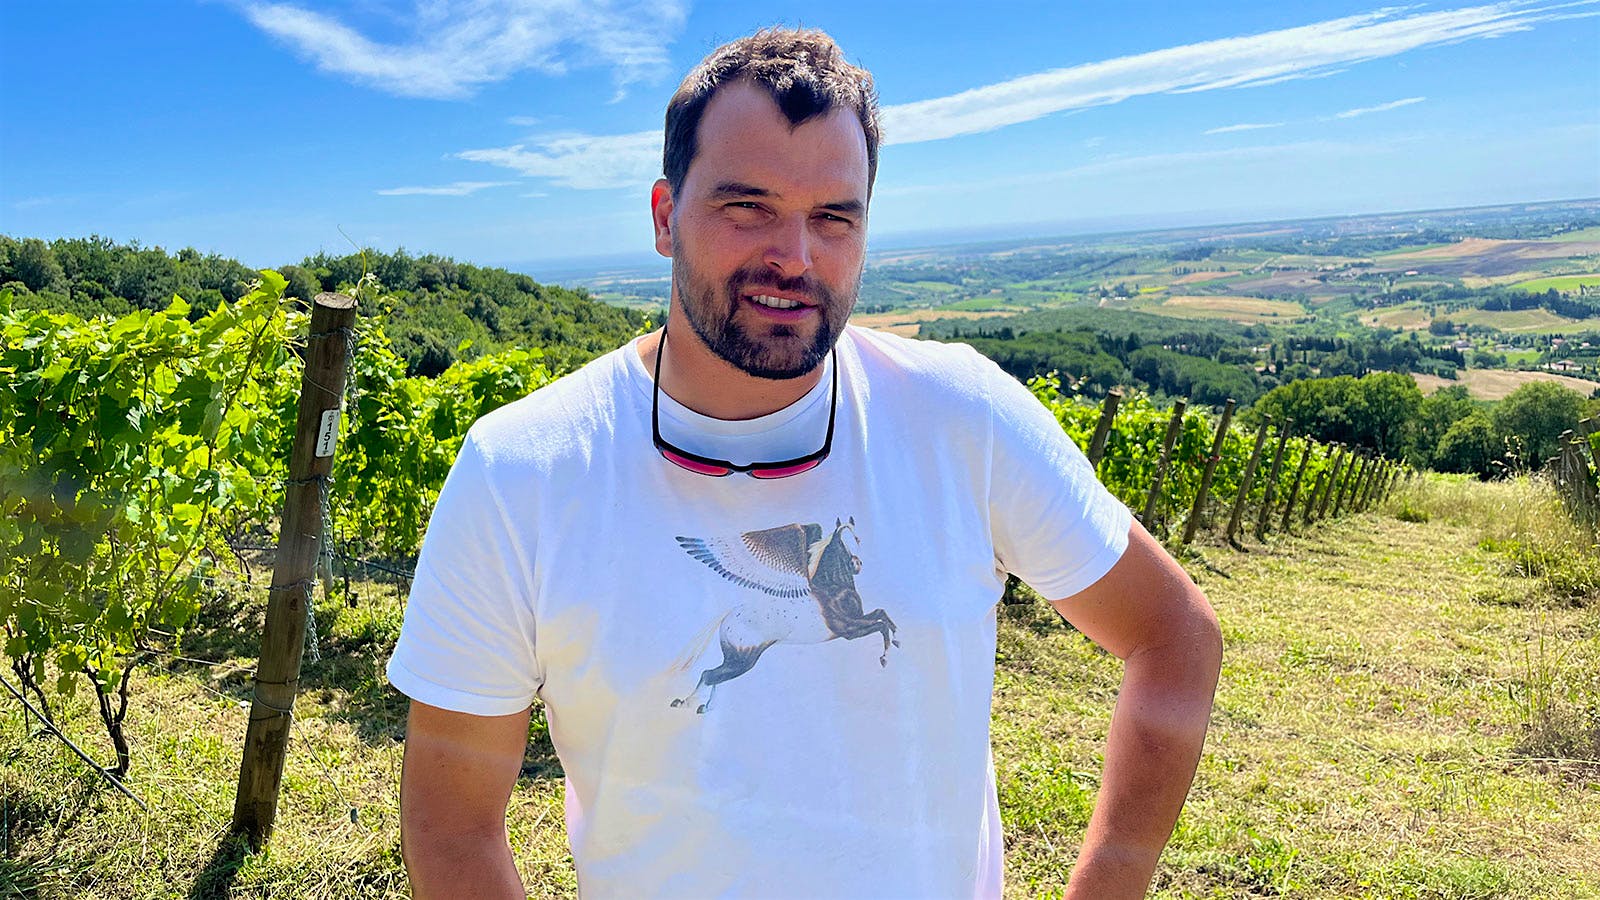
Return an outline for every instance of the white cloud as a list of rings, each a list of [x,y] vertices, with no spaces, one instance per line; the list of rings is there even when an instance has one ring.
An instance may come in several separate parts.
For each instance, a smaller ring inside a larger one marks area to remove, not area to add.
[[[1284,123],[1243,123],[1215,128],[1204,131],[1203,134],[1208,135],[1232,133],[1282,127]]]
[[[1387,111],[1418,103],[1424,102],[1427,97],[1417,96],[1398,100],[1369,107],[1354,108],[1335,114],[1335,118],[1351,118],[1372,113]]]
[[[418,0],[407,40],[390,43],[376,41],[337,18],[290,3],[247,3],[242,9],[248,20],[327,72],[336,73],[400,96],[446,99],[470,96],[478,87],[529,69],[555,74],[583,65],[611,66],[619,89],[664,72],[669,62],[666,45],[684,25],[687,0]]]
[[[1410,8],[1396,7],[1262,34],[1208,41],[1043,72],[938,98],[888,106],[883,111],[885,144],[931,141],[993,130],[1063,112],[1117,103],[1136,96],[1258,86],[1335,75],[1358,63],[1399,55],[1414,50],[1512,34],[1546,22],[1597,15],[1575,9],[1600,4],[1600,0],[1541,4],[1510,0],[1481,6],[1406,15]],[[457,158],[497,165],[568,188],[638,187],[660,175],[662,133],[650,131],[619,135],[574,134],[544,137],[510,147],[464,151]],[[1210,134],[1279,126],[1283,123],[1245,123],[1206,132]]]
[[[1184,151],[1128,156],[1115,156],[1057,170],[1003,175],[988,179],[964,181],[957,185],[946,183],[900,185],[885,187],[877,191],[878,196],[891,197],[955,191],[965,193],[1012,188],[1040,187],[1051,183],[1122,176],[1194,171],[1198,167],[1214,167],[1231,164],[1249,164],[1272,159],[1342,158],[1388,153],[1416,142],[1414,138],[1395,138],[1384,140],[1349,142],[1311,140],[1220,149]]]
[[[491,164],[516,171],[523,176],[548,179],[558,186],[579,189],[634,187],[648,184],[660,175],[662,164],[662,134],[657,130],[629,134],[604,136],[573,134],[548,136],[537,141],[532,150],[525,143],[507,147],[469,150],[454,154],[460,159]]]
[[[488,188],[507,186],[516,182],[487,182],[459,181],[448,185],[436,186],[423,186],[401,187],[377,190],[377,194],[387,196],[405,196],[416,195],[439,196],[466,196]]]
[[[518,127],[531,127],[539,124],[541,120],[538,117],[519,115],[506,118],[507,124]]]
[[[1524,2],[1502,2],[1453,10],[1403,15],[1404,9],[1392,8],[1262,34],[1201,42],[1039,73],[938,98],[884,108],[885,143],[913,143],[984,132],[1068,110],[1112,104],[1140,95],[1192,92],[1259,85],[1326,74],[1328,70],[1424,48],[1526,31],[1537,23],[1590,15],[1571,11],[1574,7],[1594,5],[1597,0],[1579,0],[1570,3],[1535,5]]]

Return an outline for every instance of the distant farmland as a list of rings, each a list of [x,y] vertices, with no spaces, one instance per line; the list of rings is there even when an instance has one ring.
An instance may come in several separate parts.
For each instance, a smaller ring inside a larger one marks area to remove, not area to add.
[[[1253,297],[1220,295],[1214,296],[1180,295],[1168,298],[1159,305],[1143,310],[1181,318],[1221,319],[1247,324],[1288,320],[1304,316],[1307,312],[1298,302],[1266,299]]]
[[[1553,288],[1559,292],[1574,292],[1585,286],[1600,286],[1600,274],[1582,274],[1578,275],[1554,276],[1526,281],[1511,285],[1515,288],[1535,292],[1542,292]]]
[[[1489,400],[1501,400],[1522,385],[1539,381],[1550,381],[1571,389],[1587,397],[1600,386],[1595,382],[1549,372],[1478,369],[1461,370],[1459,379],[1454,381],[1427,374],[1413,374],[1413,378],[1425,394],[1431,394],[1444,387],[1460,384],[1467,386],[1470,396],[1476,399]]]
[[[1557,333],[1567,333],[1600,329],[1600,318],[1572,319],[1557,315],[1542,307],[1524,310],[1494,310],[1472,309],[1452,311],[1447,317],[1453,322],[1465,325],[1480,325],[1511,333],[1522,332]]]

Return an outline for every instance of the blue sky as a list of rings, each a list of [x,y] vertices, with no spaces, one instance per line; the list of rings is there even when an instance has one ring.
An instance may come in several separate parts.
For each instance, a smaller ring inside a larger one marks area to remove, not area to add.
[[[1173,4],[1164,2],[876,3],[691,2],[684,0],[352,0],[342,3],[163,0],[159,2],[5,2],[0,9],[8,56],[0,73],[0,233],[49,238],[87,234],[223,253],[262,268],[355,243],[537,270],[574,257],[649,253],[648,187],[659,172],[660,123],[666,100],[682,75],[713,46],[767,24],[821,26],[876,77],[885,111],[885,144],[871,217],[873,241],[893,243],[927,232],[1063,233],[1600,196],[1600,0],[1384,6],[1351,2]]]

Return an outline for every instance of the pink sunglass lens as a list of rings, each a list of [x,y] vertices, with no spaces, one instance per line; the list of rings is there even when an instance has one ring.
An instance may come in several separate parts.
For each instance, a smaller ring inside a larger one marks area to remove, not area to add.
[[[692,460],[667,450],[661,450],[662,456],[682,468],[699,474],[716,477],[725,476],[732,472],[728,467],[712,465]]]
[[[752,470],[749,474],[758,479],[775,479],[787,477],[808,471],[816,467],[821,463],[822,459],[814,459],[791,466],[779,468],[761,468]]]

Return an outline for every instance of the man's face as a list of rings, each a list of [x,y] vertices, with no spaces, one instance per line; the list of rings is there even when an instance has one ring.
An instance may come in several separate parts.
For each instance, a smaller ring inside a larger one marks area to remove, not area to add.
[[[867,192],[867,159],[864,133],[853,110],[837,109],[793,127],[764,89],[741,81],[722,88],[710,99],[698,129],[698,151],[674,201],[660,181],[654,195],[658,250],[673,257],[674,298],[699,338],[719,357],[752,376],[774,379],[795,378],[813,370],[827,355],[855,304],[864,260]]]

